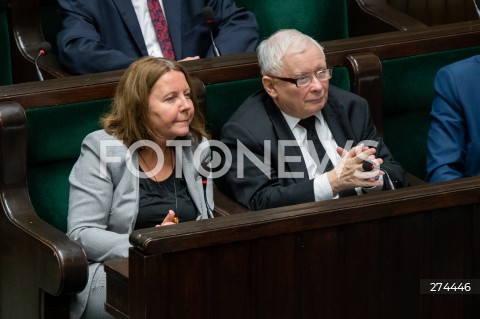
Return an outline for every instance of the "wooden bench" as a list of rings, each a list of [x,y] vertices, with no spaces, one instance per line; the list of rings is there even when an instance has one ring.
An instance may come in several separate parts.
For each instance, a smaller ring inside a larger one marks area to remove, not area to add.
[[[477,249],[480,244],[480,176],[446,183],[417,186],[374,195],[312,203],[248,213],[183,225],[167,230],[149,229],[134,231],[129,238],[133,246],[130,250],[128,261],[111,261],[106,264],[107,280],[107,309],[118,318],[341,318],[477,318],[480,314],[480,256]],[[431,284],[440,280],[461,283],[470,283],[471,294],[464,290],[442,290],[448,295],[436,295],[430,292]]]
[[[389,5],[383,0],[344,0],[340,1],[324,0],[292,0],[280,3],[274,0],[253,1],[249,0],[237,0],[237,5],[246,7],[256,14],[261,38],[269,35],[280,28],[297,28],[322,41],[397,30],[406,30],[416,27],[425,27],[425,25]],[[13,83],[19,83],[39,80],[34,65],[40,44],[45,41],[49,42],[52,46],[52,52],[41,58],[38,62],[45,78],[57,78],[71,75],[61,68],[56,53],[56,36],[61,27],[61,21],[56,0],[7,0],[9,4],[10,39],[13,75]],[[373,6],[367,2],[377,2],[381,4]],[[292,14],[292,8],[297,10],[296,14]]]
[[[259,28],[259,34],[261,39],[269,36],[280,29],[294,28],[322,42],[330,40],[341,39],[356,36],[425,27],[426,25],[397,9],[383,0],[323,0],[317,1],[293,0],[281,2],[274,0],[265,0],[261,1],[251,0],[234,0],[238,5],[246,8],[256,15]]]
[[[70,86],[64,87],[52,87],[52,91],[30,92],[35,96],[44,95],[53,100],[57,92],[57,102],[65,97],[80,96],[75,102],[62,104],[40,100],[33,104],[20,105],[18,101],[0,102],[0,183],[2,207],[0,211],[0,277],[2,284],[0,288],[0,318],[69,318],[69,299],[71,294],[83,290],[88,278],[87,258],[82,248],[66,236],[69,186],[68,176],[79,154],[81,141],[89,133],[99,128],[98,120],[109,105],[114,86],[104,86],[97,81],[97,85],[89,87]],[[246,210],[215,189],[215,213],[216,217]],[[202,99],[205,94],[203,83],[197,79],[197,91]],[[17,98],[22,102],[22,97],[28,99],[27,94]],[[42,85],[54,84],[45,80]],[[48,102],[52,103],[47,106],[40,106]]]
[[[86,260],[83,251],[64,235],[69,170],[78,155],[81,139],[90,131],[97,128],[96,117],[109,103],[122,70],[100,74],[70,77],[39,82],[18,84],[0,87],[0,102],[6,103],[0,110],[0,167],[1,189],[0,274],[2,284],[0,288],[0,317],[36,318],[40,317],[49,318],[68,313],[68,295],[81,289],[86,282]],[[328,62],[335,70],[335,84],[365,96],[369,101],[376,119],[376,125],[381,128],[382,120],[382,60],[404,57],[414,54],[441,52],[447,53],[451,50],[474,47],[479,44],[479,23],[469,23],[420,31],[393,32],[388,35],[362,37],[324,42]],[[242,100],[261,84],[255,54],[243,54],[236,56],[185,62],[187,69],[205,83],[207,95],[207,118],[210,126],[215,134]],[[61,169],[64,174],[53,180],[51,170]],[[230,205],[226,213],[242,211],[240,207]],[[33,263],[47,265],[48,270],[41,267],[30,267]],[[23,113],[18,104],[26,110],[26,125]],[[24,296],[20,301],[12,290]],[[28,284],[24,284],[24,278],[29,278]],[[63,154],[61,158],[54,157]]]
[[[82,290],[85,286],[88,276],[87,259],[83,249],[55,227],[39,217],[31,202],[27,188],[27,173],[26,124],[23,110],[17,102],[3,102],[0,107],[0,182],[2,206],[0,216],[0,318],[69,318],[69,294]]]
[[[394,7],[404,13],[415,18],[429,26],[451,23],[461,22],[471,20],[475,20],[479,18],[476,11],[475,2],[480,6],[479,0],[468,0],[464,1],[452,0],[417,0],[413,1],[407,0],[389,0],[388,2]]]
[[[429,114],[434,93],[433,82],[435,74],[441,67],[461,59],[480,53],[480,20],[439,26],[403,32],[402,31],[323,42],[328,65],[335,68],[331,83],[356,93],[366,98],[369,102],[376,127],[396,159],[412,174],[422,180],[425,176],[427,134],[430,120]],[[213,127],[219,128],[242,101],[255,89],[261,87],[260,79],[255,77],[259,72],[255,54],[247,54],[234,61],[224,57],[214,61],[199,61],[186,64],[190,70],[207,84],[207,95],[209,99],[207,114],[208,119],[213,122]],[[217,66],[216,72],[210,72],[208,66]],[[213,130],[214,136],[218,136],[219,132]],[[226,110],[221,113],[214,111],[220,109]]]
[[[407,171],[421,179],[425,179],[426,169],[427,135],[429,130],[431,105],[434,95],[434,89],[433,85],[436,72],[442,67],[457,61],[480,53],[479,21],[455,24],[460,27],[467,26],[474,26],[475,30],[471,34],[458,42],[454,35],[428,38],[412,41],[409,46],[400,45],[390,42],[380,50],[372,50],[381,62],[383,81],[382,93],[383,97],[382,112],[382,134],[385,141],[394,156],[404,167]],[[419,30],[418,35],[424,33]],[[441,26],[436,30],[442,30]]]
[[[98,118],[109,104],[121,72],[106,73],[50,80],[42,82],[23,83],[0,88],[0,189],[3,195],[0,199],[2,206],[0,213],[0,273],[2,284],[0,288],[0,317],[15,318],[49,318],[68,317],[70,295],[84,288],[87,278],[87,260],[82,248],[65,235],[68,204],[68,175],[79,153],[81,141],[88,133],[98,128]],[[217,192],[215,198],[217,214],[223,215],[246,211],[245,209]]]

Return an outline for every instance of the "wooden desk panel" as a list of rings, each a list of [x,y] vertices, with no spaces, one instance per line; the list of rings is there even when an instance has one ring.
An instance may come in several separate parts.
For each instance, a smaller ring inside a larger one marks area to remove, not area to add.
[[[105,307],[108,312],[117,318],[128,318],[128,259],[119,259],[105,262],[104,266],[107,277],[107,301]]]
[[[420,279],[480,279],[480,257],[476,249],[480,244],[480,177],[433,185],[425,185],[376,194],[247,213],[180,225],[175,228],[136,230],[130,238],[133,245],[129,259],[130,273],[126,272],[126,261],[122,261],[123,265],[109,265],[116,273],[107,270],[109,290],[112,280],[128,281],[130,297],[128,307],[114,302],[125,302],[125,298],[111,298],[107,301],[113,309],[128,309],[131,318],[358,318],[477,318],[480,314],[480,295],[433,295],[420,293]],[[125,294],[125,285],[117,293]]]

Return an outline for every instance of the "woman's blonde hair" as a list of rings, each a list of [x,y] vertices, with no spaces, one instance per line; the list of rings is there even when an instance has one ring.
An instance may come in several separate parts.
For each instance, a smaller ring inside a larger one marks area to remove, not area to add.
[[[174,61],[149,56],[140,58],[129,66],[120,80],[116,89],[110,111],[101,119],[101,123],[106,132],[114,136],[120,140],[128,147],[140,140],[150,140],[154,141],[161,138],[150,120],[149,113],[149,97],[155,84],[162,76],[171,71],[178,71],[183,73],[190,88],[192,101],[195,109],[194,116],[190,125],[190,132],[198,144],[203,137],[208,137],[205,127],[205,119],[198,105],[196,94],[191,78],[181,64]]]

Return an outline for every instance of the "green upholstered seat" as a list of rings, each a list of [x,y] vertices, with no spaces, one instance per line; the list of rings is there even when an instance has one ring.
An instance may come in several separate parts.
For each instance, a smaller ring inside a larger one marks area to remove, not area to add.
[[[0,85],[12,84],[11,64],[10,49],[9,36],[7,14],[7,0],[0,0],[0,39],[1,43],[0,50]]]
[[[424,179],[426,172],[427,136],[430,124],[430,115],[431,106],[434,95],[434,79],[437,71],[442,67],[454,62],[480,53],[480,46],[470,48],[438,52],[382,61],[383,75],[383,136],[385,141],[396,160],[400,162],[406,170],[418,177]]]
[[[81,142],[87,134],[100,128],[99,121],[100,116],[106,111],[110,103],[109,99],[33,109],[26,110],[28,137],[27,153],[28,157],[28,189],[33,206],[40,217],[61,231],[66,232],[68,207],[69,187],[68,177],[72,168],[80,153]]]
[[[296,29],[320,41],[348,38],[348,25],[347,4],[347,0],[318,0],[314,1],[296,0],[281,1],[275,0],[235,0],[236,4],[247,9],[256,15],[259,28],[260,39],[267,37],[273,33],[280,29]]]

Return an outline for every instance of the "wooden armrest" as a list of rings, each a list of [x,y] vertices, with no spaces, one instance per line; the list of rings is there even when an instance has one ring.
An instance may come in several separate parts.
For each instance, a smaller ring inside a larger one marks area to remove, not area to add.
[[[35,62],[41,42],[45,42],[42,25],[41,14],[41,3],[37,0],[16,0],[14,1],[9,1],[8,10],[8,17],[10,25],[10,40],[12,60],[12,74],[14,83],[20,83],[33,81],[37,81],[38,77],[35,66]],[[51,52],[37,59],[39,67],[42,72],[44,79],[61,78],[73,75],[64,70],[61,66],[55,54]]]
[[[407,173],[407,178],[410,183],[410,186],[415,186],[429,184],[426,181],[408,172]]]
[[[383,102],[382,87],[383,83],[382,68],[381,62],[378,56],[370,52],[361,52],[348,55],[346,58],[345,64],[349,72],[351,87],[351,91],[365,98],[368,102],[373,120],[377,130],[377,135],[382,136],[382,128]]]
[[[0,288],[2,307],[7,304],[12,314],[22,314],[32,319],[32,312],[48,311],[52,309],[45,309],[39,294],[42,291],[54,296],[65,295],[83,290],[88,280],[88,261],[85,253],[81,246],[69,238],[65,234],[43,220],[37,215],[31,203],[26,185],[26,124],[25,113],[22,107],[16,102],[2,102],[0,106],[0,240],[0,272],[2,276],[2,284]],[[22,298],[20,303],[17,298]]]
[[[62,78],[66,77],[73,76],[72,74],[64,70],[60,64],[59,60],[58,60],[57,56],[52,53],[50,53],[41,57],[38,62],[39,67],[44,75],[45,79]]]
[[[386,0],[348,0],[349,6],[348,24],[349,26],[349,36],[352,37],[396,31],[403,31],[424,28],[428,28],[425,24],[388,4]]]
[[[10,274],[16,286],[29,287],[36,290],[40,289],[54,296],[78,292],[84,289],[88,279],[88,261],[82,247],[60,231],[40,218],[38,216],[32,207],[25,189],[15,189],[5,192],[1,202],[8,208],[1,211],[2,219],[6,216],[9,224],[2,228],[1,241],[15,246],[15,250],[8,252],[2,251],[0,255],[12,261],[11,269],[2,269],[1,271]],[[27,264],[31,267],[14,267],[21,264]],[[23,283],[28,277],[28,284]]]
[[[250,211],[246,207],[242,205],[230,198],[221,191],[214,185],[214,200],[215,204],[214,211],[214,215],[217,217],[247,212]]]
[[[424,23],[409,15],[408,15],[401,11],[388,4],[386,0],[357,0],[357,2],[360,7],[371,15],[376,17],[380,20],[385,22],[394,27],[398,30],[403,31],[409,30],[417,28],[423,28],[427,27]]]

